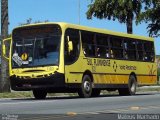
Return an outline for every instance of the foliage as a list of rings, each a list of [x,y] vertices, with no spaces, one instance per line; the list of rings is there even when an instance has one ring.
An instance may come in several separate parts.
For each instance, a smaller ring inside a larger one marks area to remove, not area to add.
[[[96,17],[100,19],[116,20],[116,19],[121,23],[126,23],[128,33],[132,33],[132,23],[135,18],[140,14],[142,6],[142,2],[139,0],[92,0],[91,4],[88,6],[89,8],[86,14],[88,19],[92,19],[92,16]]]
[[[159,16],[160,12],[160,1],[158,0],[143,0],[143,1],[145,4],[145,11],[140,14],[136,22],[137,24],[143,22],[149,23],[147,28],[149,33],[149,36],[156,37],[160,36],[160,14]]]
[[[20,23],[20,26],[26,25],[34,23],[40,23],[45,22],[49,22],[49,20],[42,21],[38,20],[39,21],[32,22],[32,18],[28,18],[25,23]]]

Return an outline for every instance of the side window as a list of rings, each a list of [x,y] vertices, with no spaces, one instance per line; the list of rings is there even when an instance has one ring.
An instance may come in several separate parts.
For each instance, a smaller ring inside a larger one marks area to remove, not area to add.
[[[144,60],[143,47],[143,41],[138,40],[137,43],[137,60],[139,60],[143,61]]]
[[[83,31],[81,31],[82,43],[83,52],[85,56],[90,57],[95,57],[96,52],[94,51],[96,51],[95,34],[91,32]]]
[[[111,46],[110,53],[110,57],[113,58],[119,59],[123,59],[123,42],[122,38],[116,37],[110,37],[110,48]]]
[[[127,39],[127,37],[124,41],[124,57],[125,59],[136,60],[137,57],[135,56],[137,55],[136,52],[136,41],[131,39]]]
[[[101,34],[97,34],[96,37],[97,48],[96,49],[96,57],[107,58],[109,58],[109,54],[108,41],[108,36],[106,35]]]
[[[144,61],[154,61],[154,53],[155,55],[154,50],[154,46],[153,42],[147,41],[145,42],[144,43]]]
[[[65,54],[64,52],[65,56],[65,64],[71,64],[78,59],[80,48],[80,41],[79,43],[80,39],[79,34],[79,30],[73,29],[67,29],[65,33]],[[72,43],[72,48],[73,48],[70,52],[69,47],[69,43],[68,45],[69,41]]]

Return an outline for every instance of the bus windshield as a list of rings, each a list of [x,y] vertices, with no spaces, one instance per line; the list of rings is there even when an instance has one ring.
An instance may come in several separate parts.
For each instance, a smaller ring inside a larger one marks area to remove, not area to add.
[[[61,35],[61,30],[59,26],[57,25],[42,25],[44,26],[40,26],[24,27],[20,28],[13,31],[13,40],[12,57],[11,55],[12,62],[12,66],[13,68],[26,67],[43,66],[50,65],[58,65],[59,61],[59,50]]]

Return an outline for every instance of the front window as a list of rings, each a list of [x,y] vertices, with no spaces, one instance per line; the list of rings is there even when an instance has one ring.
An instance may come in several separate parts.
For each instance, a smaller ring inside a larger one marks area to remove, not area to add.
[[[37,66],[54,65],[58,65],[59,61],[59,50],[61,35],[61,30],[59,26],[57,25],[45,25],[41,26],[35,26],[27,27],[16,29],[13,32],[13,40],[12,59],[12,66],[17,68],[20,67],[30,67]]]

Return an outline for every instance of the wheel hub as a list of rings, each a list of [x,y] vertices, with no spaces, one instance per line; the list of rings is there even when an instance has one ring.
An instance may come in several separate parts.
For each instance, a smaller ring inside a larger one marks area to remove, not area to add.
[[[131,87],[131,91],[134,92],[135,92],[136,88],[136,84],[132,83]]]
[[[86,92],[90,92],[91,86],[90,82],[86,81],[84,83],[84,89]]]

